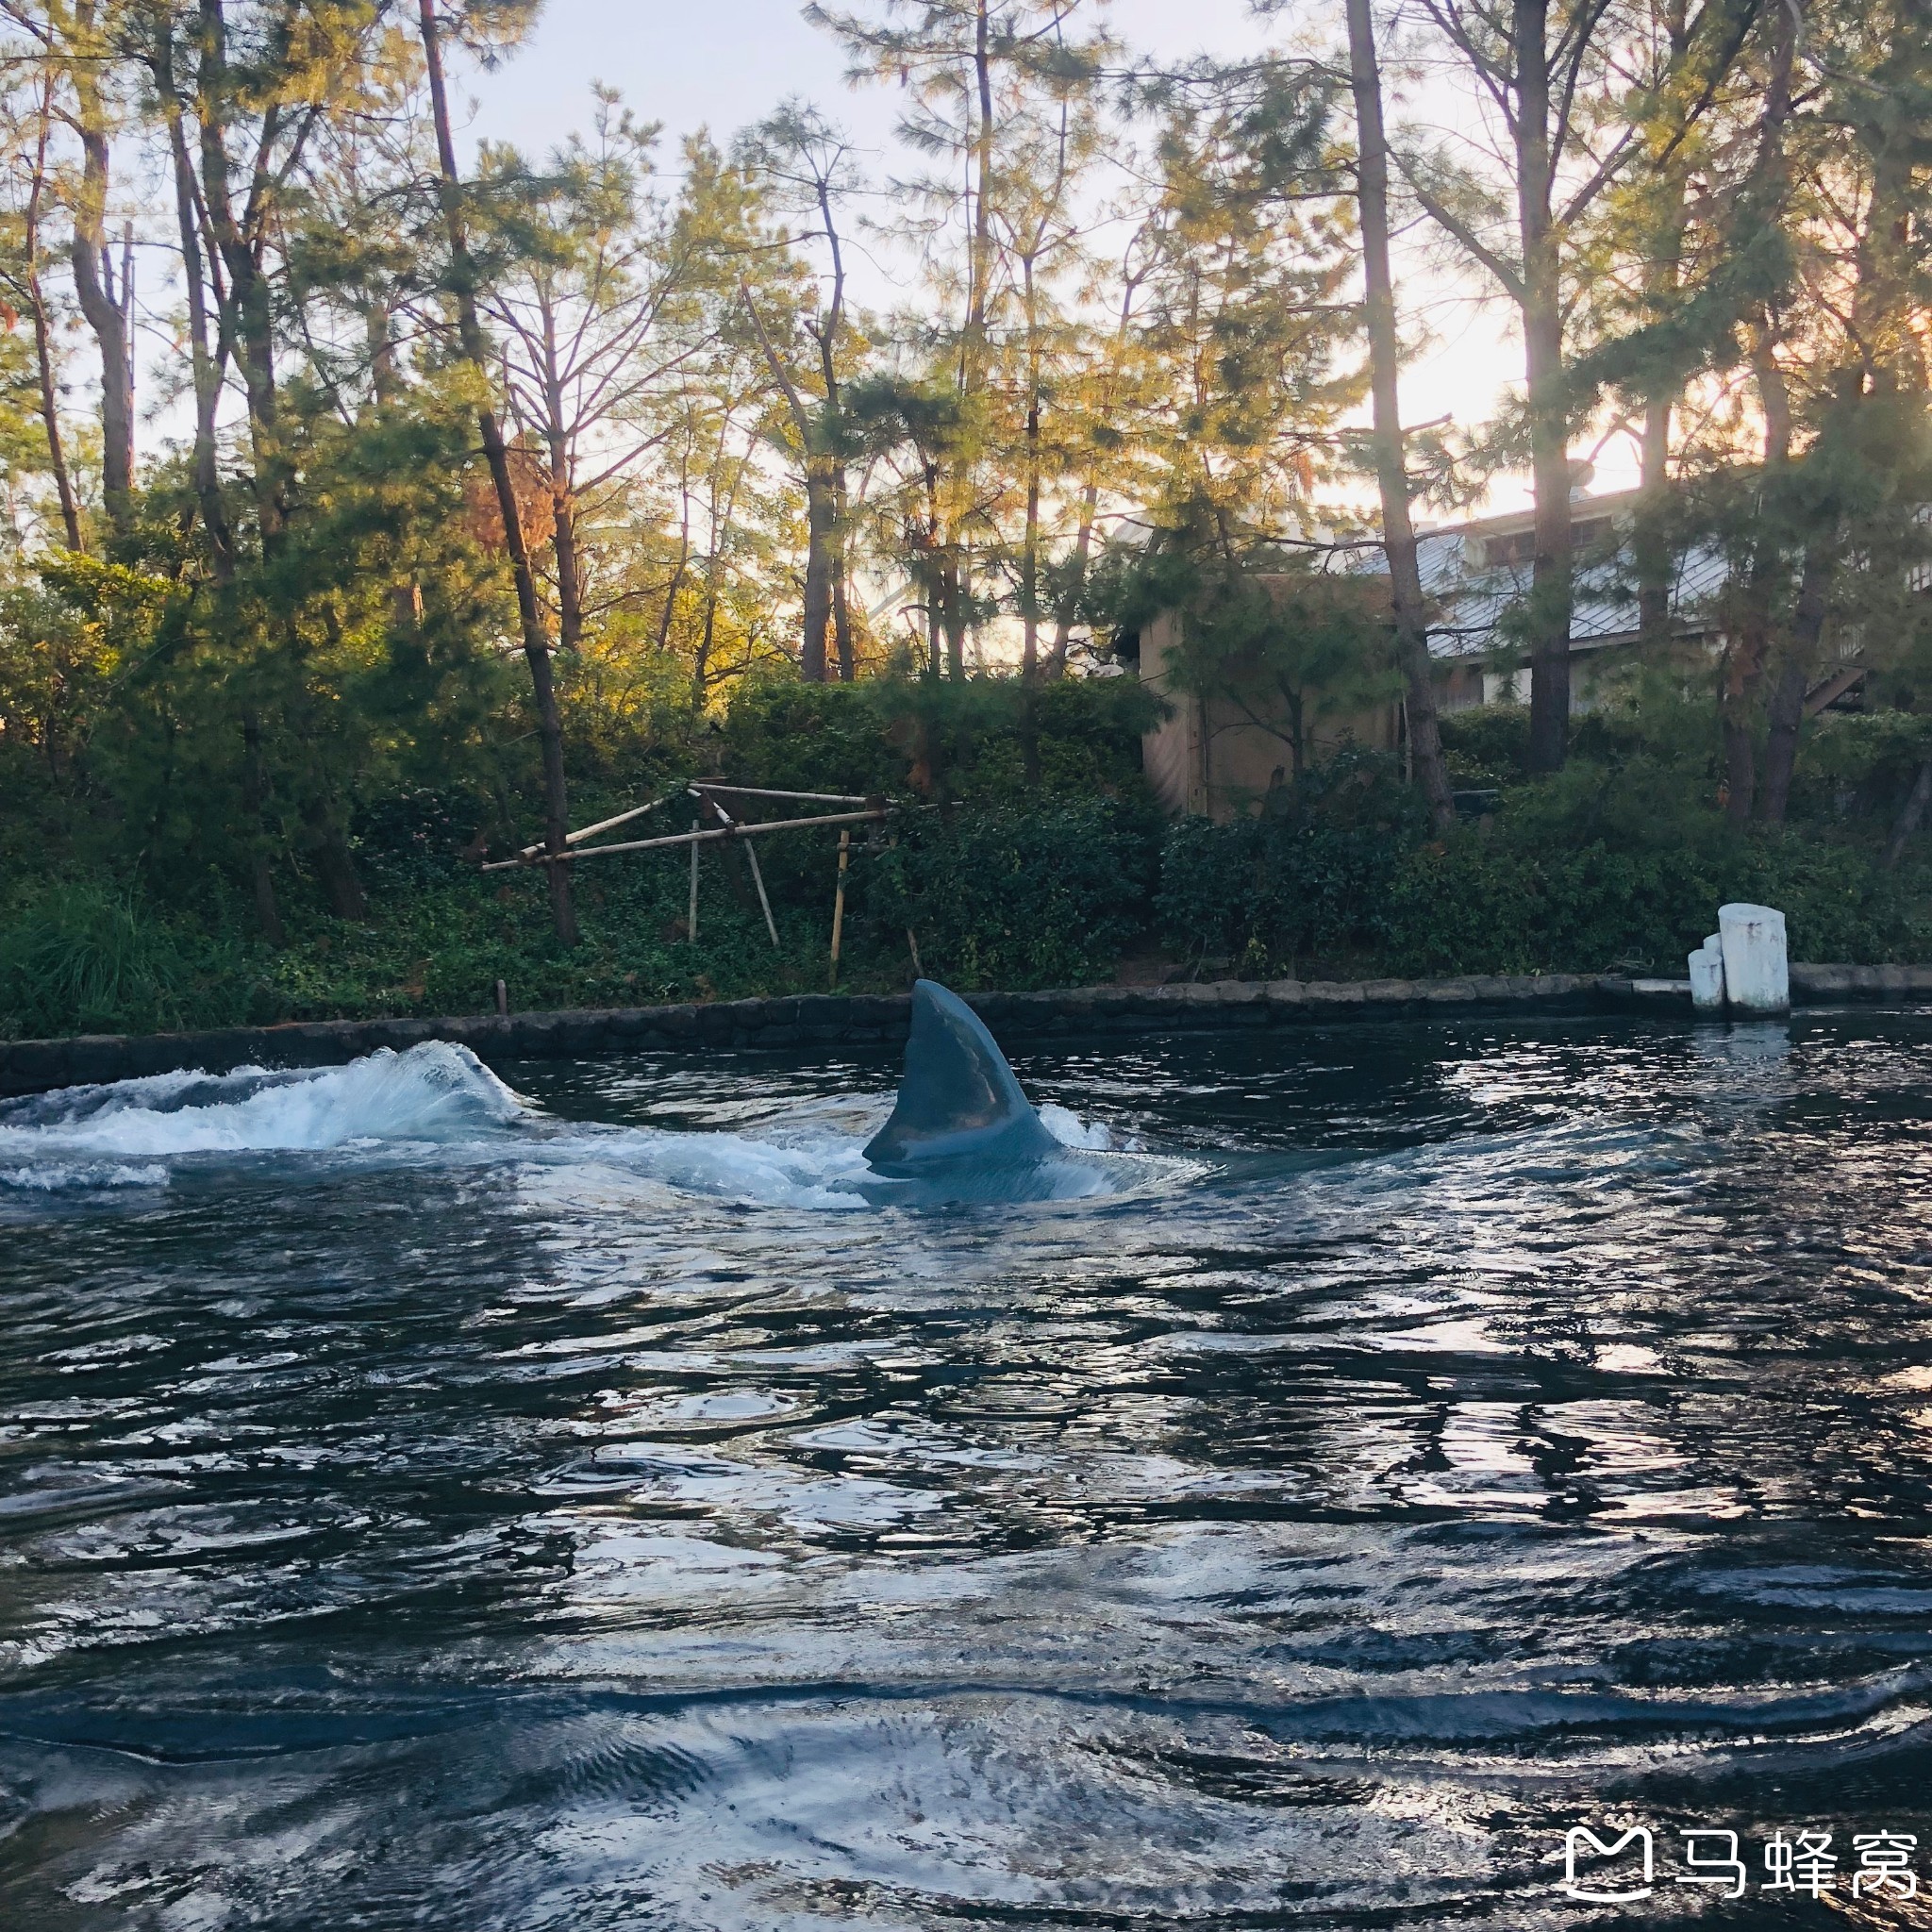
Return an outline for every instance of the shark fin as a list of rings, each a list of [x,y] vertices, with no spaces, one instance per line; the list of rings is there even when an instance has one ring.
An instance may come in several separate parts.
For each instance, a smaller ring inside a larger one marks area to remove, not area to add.
[[[877,1171],[891,1175],[925,1170],[934,1163],[963,1160],[1004,1166],[1038,1162],[1062,1151],[1059,1143],[1045,1128],[986,1025],[960,998],[937,983],[920,979],[911,996],[911,1024],[902,1082],[891,1116],[864,1149],[865,1159]]]

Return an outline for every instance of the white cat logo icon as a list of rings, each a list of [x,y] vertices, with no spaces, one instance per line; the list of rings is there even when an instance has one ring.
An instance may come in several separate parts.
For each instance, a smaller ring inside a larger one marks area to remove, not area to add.
[[[1654,1843],[1649,1827],[1635,1824],[1607,1843],[1588,1827],[1573,1826],[1565,1836],[1565,1880],[1561,1889],[1566,1896],[1581,1902],[1619,1904],[1636,1902],[1651,1896],[1654,1889]],[[1640,1844],[1641,1857],[1641,1887],[1618,1890],[1598,1889],[1579,1881],[1577,1868],[1579,1854],[1587,1858],[1614,1859],[1635,1841]]]

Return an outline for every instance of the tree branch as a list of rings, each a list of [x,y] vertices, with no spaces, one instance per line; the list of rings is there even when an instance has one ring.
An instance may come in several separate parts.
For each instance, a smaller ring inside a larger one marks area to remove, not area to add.
[[[1417,178],[1407,158],[1399,155],[1394,158],[1409,188],[1429,216],[1489,270],[1508,294],[1520,304],[1526,295],[1522,273],[1495,251],[1480,241],[1470,226],[1440,202]]]

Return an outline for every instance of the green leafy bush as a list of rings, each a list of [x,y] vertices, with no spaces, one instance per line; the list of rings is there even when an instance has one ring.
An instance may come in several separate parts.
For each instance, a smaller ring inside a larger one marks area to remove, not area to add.
[[[1529,717],[1527,706],[1497,703],[1442,714],[1440,720],[1441,737],[1452,783],[1464,787],[1492,787],[1520,781],[1526,774]]]
[[[1865,713],[1828,713],[1819,718],[1802,741],[1791,798],[1792,816],[1812,820],[1835,819],[1850,811],[1872,815],[1889,824],[1909,791],[1921,765],[1932,755],[1932,715],[1892,710]]]
[[[1220,826],[1186,820],[1168,832],[1158,900],[1162,927],[1175,949],[1236,959],[1246,972],[1333,969],[1416,974],[1640,969],[1681,974],[1684,956],[1711,930],[1719,904],[1739,899],[1771,904],[1786,911],[1793,958],[1872,961],[1925,957],[1932,944],[1932,905],[1923,869],[1887,873],[1864,848],[1797,834],[1740,833],[1705,802],[1701,775],[1639,756],[1615,766],[1576,760],[1555,778],[1511,788],[1496,819],[1433,841],[1384,781],[1357,778],[1352,815],[1337,815],[1352,788],[1330,797],[1301,795],[1279,815]]]
[[[1710,841],[1672,850],[1623,850],[1599,840],[1572,851],[1513,847],[1470,834],[1411,853],[1395,883],[1384,933],[1389,967],[1398,973],[1601,971],[1616,965],[1682,975],[1685,956],[1713,929],[1718,905],[1736,900],[1771,904],[1785,911],[1793,958],[1868,961],[1921,957],[1932,935],[1921,881],[1885,873],[1860,852],[1811,846],[1798,840]]]
[[[1187,818],[1170,826],[1162,849],[1157,912],[1170,943],[1192,956],[1239,959],[1249,967],[1373,949],[1384,941],[1389,899],[1406,853],[1423,837],[1426,822],[1414,791],[1403,785],[1391,759],[1354,749],[1307,772],[1293,785],[1271,794],[1261,815],[1220,825]]]
[[[245,949],[230,937],[160,920],[135,896],[92,880],[75,882],[46,881],[16,901],[0,923],[0,1028],[16,1036],[160,1029],[249,1018],[261,1004],[260,991]]]
[[[1156,865],[1155,824],[1145,808],[1087,800],[1026,813],[994,809],[923,814],[907,822],[900,839],[871,858],[863,906],[872,947],[888,954],[908,929],[915,933],[925,971],[965,990],[1079,984],[1110,975],[1117,956],[1146,922]]]

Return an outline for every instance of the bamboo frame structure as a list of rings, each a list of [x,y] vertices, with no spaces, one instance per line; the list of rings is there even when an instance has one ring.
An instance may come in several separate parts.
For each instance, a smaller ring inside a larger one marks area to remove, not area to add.
[[[566,845],[574,845],[597,834],[630,822],[673,802],[680,793],[674,791],[661,798],[625,811],[566,835]],[[523,847],[520,856],[525,858],[541,854],[546,850],[541,842]]]
[[[835,827],[869,823],[884,823],[891,814],[884,805],[861,810],[756,823],[732,824],[720,827],[599,846],[579,847],[553,858],[540,846],[531,857],[522,856],[486,863],[481,870],[491,872],[555,863],[575,863],[591,858],[750,838],[774,832],[819,827]]]
[[[695,944],[699,929],[699,846],[774,832],[826,827],[841,828],[827,985],[836,989],[841,957],[853,824],[884,823],[892,810],[883,798],[798,791],[734,785],[713,780],[693,780],[683,790],[701,808],[689,832],[600,845],[583,843],[593,836],[632,822],[673,802],[675,792],[565,835],[568,850],[553,857],[541,843],[526,846],[511,858],[483,864],[484,873],[577,861],[589,858],[687,847],[691,854],[686,941]],[[856,810],[760,822],[740,822],[713,795],[860,807]],[[782,950],[772,906],[754,846],[747,846],[746,854],[770,941],[775,950]],[[706,829],[701,816],[706,808],[721,822],[715,828]],[[906,936],[918,972],[917,941],[909,930]]]

